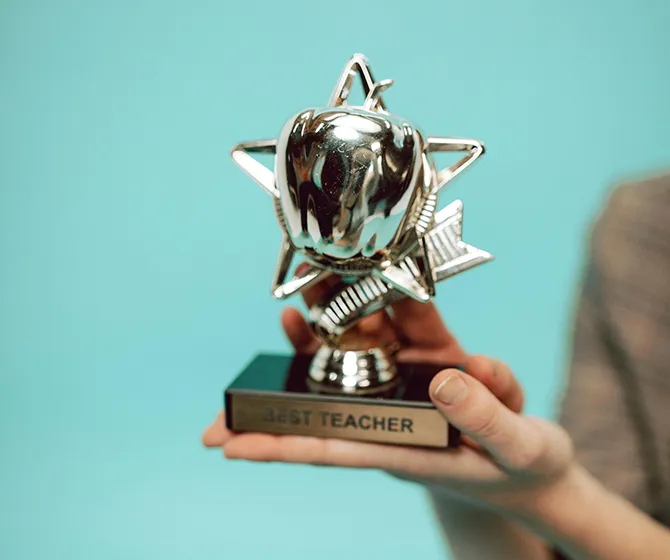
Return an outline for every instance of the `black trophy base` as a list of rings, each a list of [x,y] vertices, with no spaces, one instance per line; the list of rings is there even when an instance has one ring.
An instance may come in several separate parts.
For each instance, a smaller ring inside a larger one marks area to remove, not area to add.
[[[313,357],[301,355],[291,356],[261,354],[253,360],[225,391],[225,419],[227,428],[236,433],[248,432],[302,435],[422,447],[445,448],[458,446],[460,438],[458,430],[451,426],[430,401],[428,387],[434,375],[450,365],[407,363],[397,364],[399,381],[383,394],[371,396],[325,393],[310,385],[308,373]]]

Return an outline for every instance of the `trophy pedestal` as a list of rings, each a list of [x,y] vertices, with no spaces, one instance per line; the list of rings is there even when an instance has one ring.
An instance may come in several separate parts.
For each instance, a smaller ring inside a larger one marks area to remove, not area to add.
[[[430,401],[428,387],[435,374],[449,366],[449,364],[397,363],[397,380],[382,392],[368,395],[342,392],[320,391],[318,385],[312,384],[308,374],[314,357],[305,355],[288,356],[284,355],[260,354],[252,361],[225,391],[225,419],[227,428],[234,432],[249,432],[300,435],[422,447],[445,448],[458,446],[460,438],[458,430],[451,426]]]

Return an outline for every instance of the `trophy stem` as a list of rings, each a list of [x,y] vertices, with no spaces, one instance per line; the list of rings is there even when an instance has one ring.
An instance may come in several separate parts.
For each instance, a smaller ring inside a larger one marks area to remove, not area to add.
[[[388,390],[397,380],[397,370],[395,361],[391,351],[380,348],[372,348],[364,350],[344,350],[323,345],[317,352],[313,359],[309,373],[310,380],[317,390],[322,392],[368,394],[375,393]]]

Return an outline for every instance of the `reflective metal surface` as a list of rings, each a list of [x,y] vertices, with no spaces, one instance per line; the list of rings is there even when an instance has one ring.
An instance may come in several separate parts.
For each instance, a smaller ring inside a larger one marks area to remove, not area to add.
[[[343,334],[363,318],[383,309],[393,302],[404,297],[404,294],[375,276],[366,276],[347,284],[341,284],[339,289],[333,290],[326,299],[313,305],[310,312],[311,321],[316,333],[332,347],[338,347]],[[442,281],[470,268],[488,261],[494,258],[488,253],[463,242],[461,236],[463,213],[463,204],[457,200],[438,212],[433,227],[423,240],[425,245],[416,244],[412,252],[399,266],[411,270],[414,261],[424,249],[430,257],[436,283]]]
[[[402,233],[401,226],[406,216],[412,212],[417,193],[417,185],[422,168],[423,141],[412,125],[405,120],[356,108],[325,109],[306,110],[287,123],[278,139],[275,171],[280,203],[289,237],[295,248],[322,262],[352,259],[371,260],[368,267],[374,266],[374,260],[380,261]]]
[[[435,295],[435,283],[493,258],[490,254],[462,242],[462,204],[458,201],[437,212],[439,191],[485,153],[483,144],[473,139],[426,137],[408,120],[388,112],[381,94],[393,84],[391,80],[375,81],[365,57],[356,53],[346,65],[326,107],[304,109],[286,122],[276,140],[258,140],[239,144],[232,149],[233,160],[272,197],[283,237],[271,292],[278,298],[289,297],[334,274],[349,280],[313,306],[310,313],[315,331],[325,343],[313,362],[312,380],[342,392],[368,391],[384,387],[393,380],[395,368],[388,349],[367,347],[339,349],[340,336],[364,317],[382,309],[398,298],[409,297],[425,302]],[[432,155],[441,152],[460,152],[464,154],[455,164],[438,171]],[[360,78],[366,98],[361,106],[350,106],[347,101],[357,74]],[[275,153],[275,166],[272,171],[253,158],[252,153]],[[297,273],[289,274],[296,254],[309,265]]]
[[[378,391],[380,386],[386,388],[392,381],[396,380],[396,368],[393,357],[392,352],[384,348],[373,348],[362,350],[345,350],[323,346],[319,350],[315,356],[309,373],[311,380],[319,384],[315,389],[325,392],[365,394]]]

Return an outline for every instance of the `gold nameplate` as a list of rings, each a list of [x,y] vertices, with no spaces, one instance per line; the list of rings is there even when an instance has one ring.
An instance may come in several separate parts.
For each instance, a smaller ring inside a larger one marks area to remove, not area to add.
[[[228,427],[233,431],[302,435],[382,443],[445,448],[449,443],[449,424],[435,408],[413,407],[407,403],[402,406],[322,400],[315,400],[278,395],[271,397],[236,393],[230,400],[232,425]]]

